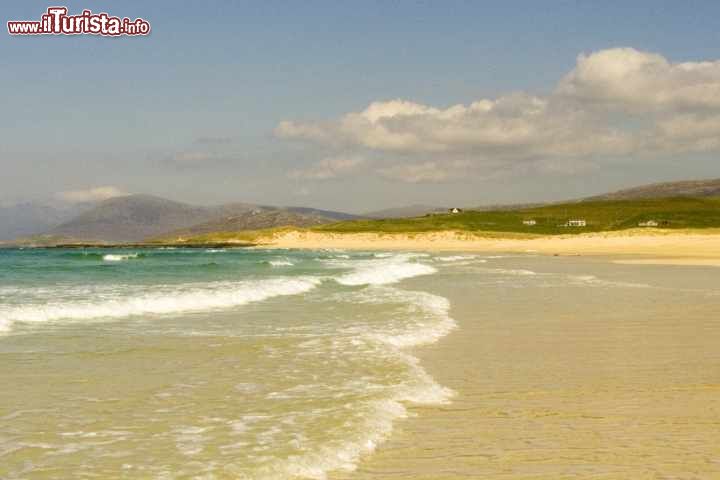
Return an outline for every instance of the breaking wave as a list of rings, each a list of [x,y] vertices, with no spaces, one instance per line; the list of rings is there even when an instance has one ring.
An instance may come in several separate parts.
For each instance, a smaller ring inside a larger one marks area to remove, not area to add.
[[[272,260],[267,263],[271,266],[274,267],[292,266],[295,264],[288,260]]]
[[[367,260],[355,263],[355,268],[352,272],[342,275],[336,279],[338,283],[349,286],[370,285],[383,285],[395,283],[408,278],[436,273],[437,269],[429,265],[412,262],[412,259],[418,255],[392,255],[390,254],[380,257],[376,260]]]
[[[136,259],[141,257],[141,255],[137,253],[132,253],[130,254],[107,254],[102,257],[103,260],[107,262],[119,262],[132,259]]]
[[[68,319],[78,319],[83,320],[107,318],[119,318],[149,314],[171,314],[228,308],[265,300],[276,296],[295,295],[309,291],[319,285],[320,279],[313,277],[298,277],[236,282],[213,282],[201,285],[189,284],[174,286],[152,287],[144,293],[136,292],[134,296],[121,297],[108,295],[104,298],[87,301],[55,302],[9,306],[0,309],[1,327],[7,328],[16,322],[44,322]]]
[[[407,376],[404,381],[388,387],[382,396],[357,407],[365,412],[364,421],[360,428],[341,443],[328,448],[292,458],[290,462],[279,465],[277,469],[287,476],[297,475],[309,478],[326,478],[327,472],[337,470],[353,471],[362,456],[371,453],[392,434],[395,421],[408,416],[407,404],[426,405],[440,405],[448,403],[456,392],[437,383],[421,366],[419,359],[405,350],[411,347],[435,342],[457,327],[455,321],[449,316],[450,302],[444,297],[420,291],[408,291],[386,286],[370,286],[343,297],[348,301],[355,303],[388,304],[403,305],[405,309],[392,316],[404,319],[397,323],[388,319],[387,326],[369,325],[357,326],[346,330],[345,334],[357,341],[378,345],[382,354],[407,366]]]

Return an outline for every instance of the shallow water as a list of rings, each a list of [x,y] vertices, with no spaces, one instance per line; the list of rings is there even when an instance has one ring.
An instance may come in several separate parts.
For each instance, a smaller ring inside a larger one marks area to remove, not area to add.
[[[416,351],[423,365],[436,381],[458,392],[448,405],[415,405],[408,408],[411,416],[396,423],[392,437],[353,474],[335,473],[334,479],[632,479],[720,479],[720,270],[714,267],[642,266],[617,265],[604,258],[508,256],[441,270],[431,277],[412,279],[403,285],[412,289],[432,278],[432,293],[449,297],[458,327],[440,341]]]
[[[615,265],[606,260],[518,255],[437,254],[261,250],[176,250],[129,251],[77,250],[0,251],[0,373],[0,478],[134,478],[345,479],[428,478],[715,478],[720,469],[720,326],[720,271],[712,268]]]
[[[405,278],[436,273],[431,261],[421,254],[393,254],[227,250],[150,250],[107,253],[100,250],[5,250],[0,255],[0,325],[0,373],[4,388],[0,403],[0,477],[5,478],[293,478],[323,478],[328,470],[353,470],[361,458],[389,436],[395,420],[405,416],[408,403],[447,403],[454,393],[434,382],[407,348],[436,341],[454,327],[446,297],[402,288],[396,284]]]

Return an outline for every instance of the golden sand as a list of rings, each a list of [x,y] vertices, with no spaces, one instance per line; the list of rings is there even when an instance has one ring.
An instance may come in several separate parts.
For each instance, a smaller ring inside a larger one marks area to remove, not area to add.
[[[639,255],[675,259],[673,264],[694,264],[685,259],[692,258],[699,262],[720,259],[720,234],[717,230],[695,231],[669,231],[646,229],[624,230],[626,231],[554,236],[544,236],[521,238],[499,238],[495,235],[489,235],[452,231],[405,234],[357,233],[330,233],[306,231],[285,231],[261,239],[257,242],[265,247],[286,248],[323,248],[377,250],[406,250],[533,253],[564,255]]]
[[[460,328],[431,346],[417,349],[423,366],[440,383],[458,392],[450,405],[413,407],[416,416],[398,423],[391,439],[361,464],[357,472],[332,475],[332,480],[451,480],[474,479],[499,480],[559,480],[570,479],[635,480],[666,479],[720,479],[720,358],[717,347],[720,343],[720,298],[713,293],[714,269],[677,271],[674,267],[615,265],[602,259],[558,258],[557,262],[577,275],[593,274],[603,279],[661,285],[652,288],[612,287],[543,287],[542,273],[523,284],[489,284],[437,279],[435,289],[452,300],[452,313]]]

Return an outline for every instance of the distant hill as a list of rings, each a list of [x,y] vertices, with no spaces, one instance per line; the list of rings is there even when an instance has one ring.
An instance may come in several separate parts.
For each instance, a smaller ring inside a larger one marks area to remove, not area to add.
[[[0,240],[11,240],[19,237],[23,237],[45,232],[69,220],[82,211],[90,207],[86,205],[67,205],[63,204],[53,205],[42,202],[24,202],[13,205],[0,206]]]
[[[318,209],[306,207],[283,207],[282,209],[292,212],[305,215],[317,216],[329,219],[338,220],[350,220],[364,218],[362,216],[341,212]]]
[[[320,231],[346,233],[369,232],[398,233],[453,230],[483,232],[507,232],[527,234],[569,234],[618,230],[638,227],[649,224],[666,229],[701,228],[720,228],[720,197],[680,197],[671,198],[587,201],[577,201],[539,206],[528,208],[484,211],[466,210],[458,214],[447,213],[411,218],[380,219],[349,221],[314,227]],[[577,227],[567,225],[570,220],[584,220],[586,225]],[[533,220],[532,225],[524,222],[528,220]]]
[[[533,203],[528,203],[506,204],[495,204],[483,205],[479,207],[474,207],[466,210],[481,211],[504,211],[519,210],[540,207],[548,205],[552,205],[554,203],[564,203],[562,202],[537,202]]]
[[[163,239],[173,240],[219,232],[235,232],[273,228],[282,226],[311,227],[336,222],[338,218],[331,218],[318,215],[299,213],[285,209],[262,207],[233,215],[220,217],[209,221],[160,235]]]
[[[422,216],[431,213],[447,212],[447,208],[443,207],[416,204],[403,207],[390,208],[386,209],[368,212],[363,214],[362,217],[371,218],[406,218]]]
[[[237,203],[215,206],[197,206],[148,195],[130,195],[105,200],[94,207],[59,225],[41,232],[33,231],[27,235],[43,233],[42,238],[60,238],[78,241],[111,242],[136,242],[169,234],[199,234],[212,231],[240,231],[291,225],[301,227],[313,226],[340,220],[350,220],[358,217],[346,213],[302,207],[292,207],[282,208],[244,203]]]
[[[678,197],[703,197],[720,196],[720,179],[712,179],[708,180],[699,180],[679,181],[656,183],[620,190],[605,194],[590,197],[583,199],[584,201],[648,199]]]
[[[217,232],[235,232],[287,226],[324,228],[327,223],[340,222],[339,230],[402,228],[438,229],[442,226],[449,228],[516,231],[517,218],[531,216],[545,219],[533,228],[521,228],[520,231],[554,233],[565,217],[584,216],[596,218],[586,231],[626,228],[640,222],[646,213],[661,219],[674,219],[669,225],[676,227],[690,227],[707,225],[700,219],[704,214],[709,220],[716,214],[717,202],[700,202],[707,197],[720,197],[720,179],[657,183],[577,200],[539,204],[493,205],[464,210],[471,216],[445,215],[447,208],[424,205],[414,205],[371,212],[358,216],[340,212],[303,207],[277,207],[243,203],[236,203],[217,206],[197,206],[148,195],[133,195],[112,198],[94,205],[56,206],[31,203],[0,208],[0,241],[23,237],[33,237],[33,242],[52,243],[53,239],[94,242],[136,242],[151,238],[174,236],[194,236]],[[697,202],[644,202],[661,199],[678,199],[691,196]],[[362,219],[390,219],[384,224]],[[614,219],[603,217],[611,211]],[[425,217],[427,213],[440,214]],[[405,225],[404,219],[413,220]],[[692,210],[690,217],[685,214]]]
[[[546,202],[507,204],[493,204],[470,208],[467,210],[480,211],[502,211],[523,210],[545,206],[560,205],[575,202],[588,202],[603,201],[656,199],[680,197],[694,197],[699,198],[720,196],[720,179],[711,179],[709,180],[696,180],[665,182],[649,184],[598,195],[571,200]]]
[[[222,213],[218,207],[199,207],[148,195],[131,195],[127,196],[111,198],[100,203],[94,208],[48,231],[48,235],[84,240],[126,242],[139,241],[147,237],[197,224]]]

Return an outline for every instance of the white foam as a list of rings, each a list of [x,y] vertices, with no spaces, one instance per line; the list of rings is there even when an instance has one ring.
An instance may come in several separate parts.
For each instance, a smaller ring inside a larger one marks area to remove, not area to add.
[[[375,338],[399,348],[404,348],[434,343],[457,327],[456,322],[449,315],[450,302],[446,298],[423,292],[406,292],[410,299],[419,310],[415,312],[415,322],[411,324],[411,327],[402,332],[377,333],[373,334]]]
[[[367,412],[364,423],[358,432],[341,442],[325,445],[314,451],[291,456],[274,467],[264,478],[305,478],[323,480],[327,479],[327,472],[339,470],[348,471],[354,471],[361,457],[373,452],[377,446],[389,437],[392,432],[394,420],[407,417],[407,410],[401,402],[393,399],[375,400],[366,406]]]
[[[436,341],[457,325],[448,315],[450,303],[443,297],[424,292],[406,291],[390,287],[372,287],[348,297],[355,301],[374,303],[399,302],[408,304],[409,321],[399,328],[386,327],[385,332],[377,332],[375,327],[365,326],[363,335],[360,331],[348,330],[347,334],[354,337],[356,332],[361,335],[355,341],[364,341],[382,347],[388,357],[405,364],[408,369],[407,379],[396,385],[381,387],[383,398],[377,398],[352,407],[362,413],[362,422],[341,441],[323,445],[314,450],[290,457],[273,465],[272,472],[261,478],[300,478],[326,479],[328,472],[337,470],[354,471],[362,456],[371,453],[392,434],[394,422],[409,415],[406,407],[408,403],[432,405],[449,403],[455,392],[438,384],[421,366],[419,359],[402,350],[407,347]],[[364,384],[352,381],[348,383]]]
[[[445,262],[452,262],[472,260],[477,259],[477,255],[454,255],[450,256],[436,257],[435,259],[436,261]],[[477,260],[481,263],[485,263],[485,260]]]
[[[131,254],[107,254],[103,256],[103,260],[109,262],[118,262],[138,258],[139,255],[136,252]]]
[[[340,284],[351,286],[362,285],[382,285],[394,283],[409,278],[436,273],[437,269],[431,266],[420,263],[412,263],[410,260],[418,255],[396,255],[384,257],[380,259],[359,261],[350,263],[350,265],[356,266],[354,271],[343,275],[335,279]]]
[[[208,253],[220,253],[228,251],[225,249],[219,248],[221,249],[206,249],[205,252]]]
[[[275,267],[292,266],[295,264],[287,260],[272,260],[268,262],[271,266]]]
[[[604,280],[592,275],[569,275],[572,280],[591,285],[609,287],[632,288],[652,288],[652,286],[648,284],[617,281]]]
[[[76,301],[11,306],[0,308],[0,317],[9,327],[15,322],[43,322],[67,319],[83,320],[105,318],[120,318],[138,315],[157,314],[171,314],[228,308],[265,300],[276,296],[295,295],[306,292],[316,287],[322,281],[315,277],[297,277],[295,278],[277,278],[253,281],[231,282],[213,282],[201,285],[193,284],[153,287],[147,293],[139,293],[134,296],[93,299],[86,302]]]
[[[399,303],[406,305],[405,311],[393,314],[396,318],[405,318],[400,322],[393,322],[383,327],[371,326],[365,335],[374,340],[398,349],[433,343],[446,335],[458,326],[449,314],[451,304],[447,298],[426,292],[420,291],[410,291],[388,286],[374,286],[356,293],[351,298],[354,302],[362,303],[385,304]],[[361,330],[354,333],[362,334]]]

